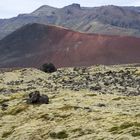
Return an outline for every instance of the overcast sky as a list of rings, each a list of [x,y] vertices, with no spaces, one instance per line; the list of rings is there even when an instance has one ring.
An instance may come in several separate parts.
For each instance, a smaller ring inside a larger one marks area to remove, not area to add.
[[[0,18],[7,18],[11,17],[16,16],[20,13],[28,13],[33,11],[39,7],[43,5],[48,5],[56,7],[63,7],[70,4],[74,3],[78,3],[82,5],[80,6],[84,6],[91,7],[105,5],[112,5],[129,6],[140,6],[140,0],[0,0]]]

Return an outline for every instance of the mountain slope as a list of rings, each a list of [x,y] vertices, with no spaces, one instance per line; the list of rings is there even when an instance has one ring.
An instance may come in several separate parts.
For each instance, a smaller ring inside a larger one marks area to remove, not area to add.
[[[50,24],[59,25],[71,29],[88,33],[96,33],[114,35],[124,35],[135,36],[140,37],[140,8],[138,7],[125,7],[111,6],[113,5],[108,6],[94,7],[92,8],[82,7],[78,4],[74,4],[61,8],[57,8],[51,7],[46,5],[42,6],[33,12],[29,14],[22,14],[16,17],[10,19],[0,20],[0,39],[19,28],[27,24],[32,23]]]
[[[44,63],[49,62],[53,62],[57,67],[70,66],[86,66],[94,64],[105,64],[109,65],[111,64],[132,63],[140,63],[139,55],[140,57],[140,39],[138,38],[131,37],[109,36],[93,34],[87,34],[73,31],[60,27],[54,26],[50,26],[38,24],[29,24],[19,29],[2,40],[0,42],[0,67],[40,67]]]

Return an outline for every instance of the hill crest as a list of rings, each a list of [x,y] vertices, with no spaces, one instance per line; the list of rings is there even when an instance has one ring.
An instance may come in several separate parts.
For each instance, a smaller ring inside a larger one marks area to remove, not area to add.
[[[54,63],[57,67],[74,66],[88,66],[96,64],[103,64],[107,65],[116,64],[139,63],[140,47],[139,48],[140,43],[140,39],[138,38],[123,36],[114,36],[94,34],[87,34],[74,31],[61,27],[54,26],[50,25],[45,25],[34,23],[36,24],[30,24],[23,27],[19,29],[0,41],[0,67],[40,67],[44,63],[50,62]]]

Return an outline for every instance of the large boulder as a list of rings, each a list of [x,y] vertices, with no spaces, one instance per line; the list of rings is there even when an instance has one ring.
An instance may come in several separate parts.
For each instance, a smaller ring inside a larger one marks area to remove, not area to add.
[[[55,64],[50,63],[46,63],[42,65],[41,70],[47,73],[52,73],[58,70],[57,69],[54,65]]]
[[[27,99],[27,103],[30,104],[48,104],[49,103],[49,99],[47,95],[40,95],[40,92],[38,91],[34,91],[36,92],[32,92],[29,94],[29,98]]]

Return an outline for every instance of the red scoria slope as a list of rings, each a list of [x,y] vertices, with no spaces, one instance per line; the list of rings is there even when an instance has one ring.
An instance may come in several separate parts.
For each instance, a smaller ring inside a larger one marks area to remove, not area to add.
[[[29,24],[19,29],[0,41],[0,67],[40,67],[43,63],[50,62],[54,63],[57,67],[72,66],[87,66],[95,64],[104,64],[108,65],[113,64],[140,63],[140,38],[128,37],[113,36],[109,36],[93,34],[89,34],[81,33],[73,31],[63,28],[54,26],[37,24]]]

